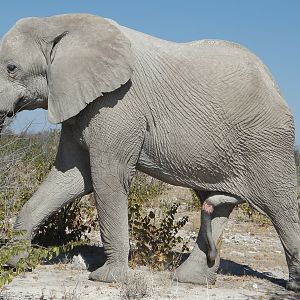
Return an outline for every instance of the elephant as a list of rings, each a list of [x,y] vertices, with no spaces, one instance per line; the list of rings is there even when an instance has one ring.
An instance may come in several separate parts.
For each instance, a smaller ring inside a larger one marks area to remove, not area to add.
[[[288,290],[300,291],[300,230],[296,192],[296,172],[294,156],[294,123],[292,114],[266,66],[249,50],[237,44],[221,40],[204,40],[182,43],[166,41],[122,26],[112,20],[88,14],[67,14],[40,18],[36,17],[21,19],[3,37],[0,49],[0,111],[2,115],[13,115],[19,111],[40,108],[47,109],[49,122],[62,125],[61,135],[54,166],[37,191],[22,209],[15,223],[15,228],[26,231],[25,238],[31,240],[40,224],[61,207],[76,198],[94,192],[104,250],[107,258],[105,264],[90,274],[90,279],[107,282],[123,278],[128,270],[129,243],[127,205],[128,188],[137,169],[167,183],[194,189],[203,206],[202,224],[194,247],[189,257],[174,273],[178,281],[213,285],[220,262],[220,243],[224,227],[235,205],[244,200],[270,218],[282,242],[289,270]]]

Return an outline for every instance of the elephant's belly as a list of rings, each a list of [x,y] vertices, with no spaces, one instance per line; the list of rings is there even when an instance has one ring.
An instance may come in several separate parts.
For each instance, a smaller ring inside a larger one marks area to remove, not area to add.
[[[184,178],[187,176],[179,176],[173,173],[178,173],[173,171],[172,171],[167,168],[163,167],[143,153],[141,153],[140,158],[137,165],[137,169],[153,177],[165,182],[174,185],[179,185],[184,186],[188,185],[186,184]]]
[[[157,155],[152,155],[142,150],[137,166],[137,169],[151,176],[173,185],[178,185],[193,188],[212,190],[220,189],[226,180],[226,175],[223,168],[221,166],[222,162],[215,161],[214,156],[209,159],[200,156],[194,157],[185,156],[184,153],[178,160],[176,155],[172,157],[168,152],[165,156]]]

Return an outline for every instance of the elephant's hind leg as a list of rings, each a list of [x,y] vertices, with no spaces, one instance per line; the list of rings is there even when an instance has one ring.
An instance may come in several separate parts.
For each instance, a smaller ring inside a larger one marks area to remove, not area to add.
[[[265,212],[272,222],[278,234],[284,249],[289,272],[289,280],[287,283],[287,289],[295,291],[295,292],[300,291],[300,228],[298,210],[298,204],[296,198],[296,190],[287,191],[284,196],[283,189],[273,194],[272,200],[264,200],[258,203],[258,207]]]
[[[273,137],[273,144],[279,147],[277,151],[267,152],[261,157],[257,157],[256,162],[256,166],[260,166],[256,174],[261,175],[255,180],[248,179],[249,185],[249,193],[247,197],[250,204],[262,211],[269,217],[278,234],[284,249],[289,272],[289,280],[287,284],[287,288],[296,291],[300,291],[300,234],[299,213],[297,197],[297,182],[293,144],[293,139],[289,140],[285,136],[278,140]]]
[[[220,262],[219,251],[221,238],[224,228],[226,225],[231,212],[238,201],[236,200],[226,202],[226,197],[231,197],[229,196],[223,195],[225,200],[223,200],[219,203],[217,203],[221,198],[222,194],[210,194],[197,191],[195,192],[200,198],[203,205],[209,199],[215,199],[215,205],[214,210],[208,220],[202,220],[200,230],[194,247],[188,259],[176,270],[175,277],[181,282],[186,282],[202,284],[213,284],[216,279],[216,272],[218,269]],[[216,253],[213,262],[208,259],[207,254],[211,250],[207,238],[207,232],[210,231],[211,237],[210,237],[212,245],[216,245],[215,248]],[[210,229],[206,226],[211,226]],[[214,196],[218,195],[218,197]]]

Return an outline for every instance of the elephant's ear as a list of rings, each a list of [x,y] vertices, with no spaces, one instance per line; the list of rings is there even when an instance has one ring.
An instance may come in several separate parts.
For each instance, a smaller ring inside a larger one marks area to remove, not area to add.
[[[49,92],[48,99],[48,117],[50,122],[55,123],[60,123],[76,115],[91,102],[101,96],[105,93],[110,92],[118,88],[129,80],[132,74],[133,59],[129,40],[124,35],[114,24],[103,18],[90,15],[76,14],[78,15],[65,15],[49,17],[46,22],[51,24],[51,32],[56,31],[56,34],[51,41],[51,48],[48,52],[48,71],[47,75]]]

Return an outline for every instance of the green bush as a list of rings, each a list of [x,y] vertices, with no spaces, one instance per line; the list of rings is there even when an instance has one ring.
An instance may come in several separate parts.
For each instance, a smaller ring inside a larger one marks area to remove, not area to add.
[[[248,219],[249,221],[257,223],[261,225],[270,225],[271,223],[270,219],[265,215],[260,213],[247,203],[243,203],[239,205],[238,206],[238,212],[240,213]],[[244,222],[244,218],[241,218],[241,216],[238,214],[237,218],[240,219],[240,217]]]
[[[188,222],[188,217],[184,216],[181,220],[175,221],[175,215],[179,205],[175,204],[167,211],[164,213],[163,217],[160,221],[153,210],[146,212],[141,204],[136,203],[129,207],[129,226],[131,242],[131,263],[133,266],[137,264],[150,266],[156,269],[162,270],[166,268],[175,267],[177,261],[175,252],[174,251],[174,247],[183,242],[183,238],[178,235],[178,231]],[[188,251],[187,245],[183,243],[181,252]]]
[[[150,203],[150,201],[160,195],[167,189],[167,185],[163,182],[139,172],[137,172],[131,184],[129,194],[128,200],[130,205],[133,203],[144,203],[145,205]]]
[[[35,237],[33,240],[33,244],[41,245],[45,247],[63,245],[68,243],[84,241],[87,243],[89,242],[88,233],[90,233],[98,227],[98,221],[94,204],[92,197],[89,197],[83,201],[80,198],[65,206],[52,216],[39,228]]]
[[[159,205],[159,209],[154,210],[148,208],[151,201],[162,195],[168,186],[163,182],[148,176],[138,171],[130,187],[128,202],[129,202],[128,213],[129,230],[131,250],[130,261],[131,266],[142,265],[151,266],[152,268],[162,270],[169,267],[173,267],[176,263],[177,259],[175,252],[173,251],[175,246],[182,244],[183,238],[178,235],[178,231],[187,223],[188,218],[184,216],[181,220],[175,221],[175,215],[179,205],[174,203],[169,205]],[[183,244],[180,251],[188,251],[187,246]]]
[[[188,219],[186,216],[175,222],[175,217],[179,204],[171,203],[167,205],[159,205],[159,209],[154,210],[149,208],[150,204],[152,200],[162,195],[167,188],[166,184],[156,179],[154,179],[138,171],[131,185],[129,195],[129,205],[128,212],[130,241],[131,247],[131,256],[130,263],[132,267],[139,265],[146,265],[156,269],[162,270],[166,268],[174,267],[178,258],[174,251],[174,247],[183,243],[183,238],[178,235],[178,231],[187,223]],[[181,248],[181,252],[188,251],[187,247],[184,243]]]
[[[195,191],[191,189],[190,192],[191,190],[192,198],[190,204],[190,209],[193,211],[200,211],[201,207],[201,202],[199,198],[196,194]]]

